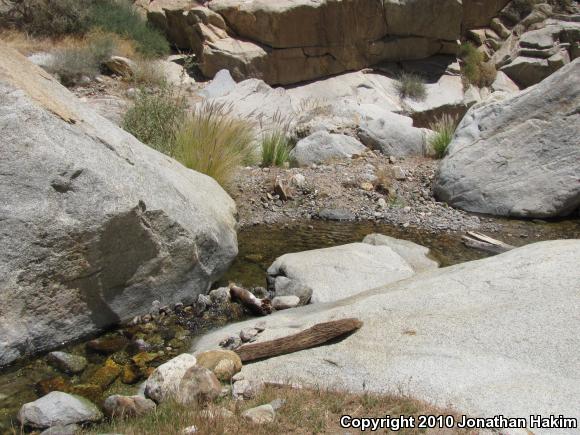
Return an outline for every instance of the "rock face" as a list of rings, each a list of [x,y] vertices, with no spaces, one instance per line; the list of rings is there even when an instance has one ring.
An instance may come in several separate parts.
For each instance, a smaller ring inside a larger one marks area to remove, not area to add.
[[[580,100],[580,60],[576,60],[539,84],[505,100],[476,106],[470,110],[459,126],[449,147],[448,153],[441,165],[433,191],[438,198],[456,207],[471,211],[506,216],[546,218],[569,215],[580,207],[580,184],[577,179],[580,172],[580,115],[577,110]]]
[[[356,243],[328,248],[288,254],[279,257],[268,269],[268,280],[275,283],[280,277],[299,282],[298,288],[306,287],[312,289],[311,301],[315,303],[336,301],[356,294],[368,289],[394,282],[414,275],[416,271],[411,263],[407,262],[404,257],[397,252],[407,251],[404,255],[409,257],[425,256],[423,262],[431,261],[426,257],[427,249],[422,255],[419,251],[421,247],[411,242],[405,242],[413,246],[410,251],[403,243],[397,245],[396,251],[386,243],[380,244]],[[431,267],[422,264],[419,270]],[[436,268],[437,264],[433,262],[431,266]],[[419,259],[414,263],[420,263]]]
[[[190,170],[144,145],[85,106],[46,73],[9,48],[0,44],[0,128],[2,132],[2,158],[0,162],[0,217],[2,223],[0,241],[0,366],[22,356],[50,348],[144,313],[155,299],[166,305],[179,302],[191,302],[225,271],[237,253],[235,226],[235,204],[213,179]]]
[[[535,414],[580,417],[577,405],[580,401],[578,362],[577,350],[580,346],[578,307],[578,284],[580,280],[580,240],[568,240],[536,243],[490,258],[435,270],[331,304],[311,305],[273,314],[269,318],[269,328],[263,332],[263,341],[295,333],[320,322],[355,316],[365,323],[360,330],[339,342],[245,365],[241,373],[247,378],[272,382],[290,382],[349,390],[400,393],[403,385],[404,394],[443,406],[452,403],[455,411],[476,417],[501,414],[507,417]],[[195,346],[200,350],[215,347],[221,338],[253,323],[249,321],[227,326],[203,337]],[[553,433],[553,429],[533,430],[539,434]]]
[[[68,425],[78,423],[96,422],[102,419],[103,415],[96,406],[86,399],[81,397],[57,391],[48,394],[33,402],[27,403],[22,406],[19,412],[18,417],[19,421],[24,425],[36,428],[46,428],[58,425]]]
[[[419,0],[409,1],[389,0],[381,2],[362,0],[285,0],[272,2],[267,0],[212,0],[207,8],[198,6],[197,2],[185,0],[157,0],[148,4],[140,1],[151,21],[165,31],[172,43],[181,48],[193,50],[200,58],[202,73],[211,78],[221,69],[228,69],[237,80],[253,77],[260,78],[270,84],[290,84],[366,67],[387,60],[420,59],[438,53],[455,54],[464,12],[461,0]]]
[[[350,158],[355,154],[360,154],[367,148],[353,137],[337,134],[331,134],[325,131],[321,131],[311,135],[306,138],[299,141],[289,156],[299,165],[304,166],[323,163],[334,160]]]

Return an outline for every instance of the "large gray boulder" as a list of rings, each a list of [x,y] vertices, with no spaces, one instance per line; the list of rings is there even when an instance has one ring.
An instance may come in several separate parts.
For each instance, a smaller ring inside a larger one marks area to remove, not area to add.
[[[349,158],[356,154],[360,155],[367,148],[356,139],[350,136],[339,134],[331,134],[325,131],[319,131],[299,141],[291,152],[290,157],[302,166],[324,163],[331,161]]]
[[[59,425],[65,426],[70,424],[96,422],[100,421],[104,416],[95,405],[85,398],[58,391],[54,391],[33,402],[27,403],[22,406],[18,414],[18,419],[23,425],[41,429]]]
[[[52,348],[147,312],[155,299],[164,305],[180,302],[191,303],[201,293],[205,293],[229,266],[237,252],[234,202],[213,179],[190,170],[168,157],[146,146],[84,105],[45,72],[14,51],[0,44],[0,121],[2,157],[0,165],[0,366],[26,355]]]
[[[439,199],[452,205],[469,211],[508,216],[545,218],[569,215],[580,207],[580,184],[577,179],[580,172],[580,115],[577,109],[580,103],[580,60],[576,60],[539,84],[504,100],[480,104],[472,108],[461,122],[449,147],[448,154],[442,163],[435,183],[434,192]]]
[[[413,276],[418,271],[437,267],[437,263],[427,258],[428,249],[410,242],[402,243],[387,239],[381,240],[378,237],[374,239],[366,239],[364,243],[355,243],[327,248],[287,254],[280,257],[268,268],[268,280],[277,296],[290,295],[289,289],[297,290],[295,294],[304,302],[305,294],[311,290],[311,302],[315,303],[336,301],[359,293],[367,289],[380,286]]]
[[[260,335],[259,342],[294,334],[319,322],[354,317],[364,322],[361,329],[342,340],[322,346],[245,365],[241,372],[245,379],[302,384],[360,392],[365,391],[411,396],[445,408],[451,403],[455,412],[475,417],[489,417],[501,414],[507,417],[519,417],[538,414],[580,418],[580,372],[578,360],[580,318],[578,312],[580,240],[567,240],[532,244],[494,257],[431,271],[330,304],[316,304],[275,313],[268,318],[268,328]],[[224,338],[252,325],[254,320],[225,326],[205,336],[196,345],[197,350],[213,348]],[[554,434],[554,429],[534,429],[535,434]],[[579,433],[577,428],[565,433]]]

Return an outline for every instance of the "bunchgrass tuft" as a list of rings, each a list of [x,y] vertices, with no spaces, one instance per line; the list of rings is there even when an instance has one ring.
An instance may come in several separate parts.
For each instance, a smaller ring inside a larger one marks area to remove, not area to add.
[[[278,112],[273,119],[273,126],[267,129],[263,129],[261,139],[262,166],[282,166],[290,160],[290,154],[294,146],[290,136],[290,121],[286,119]]]
[[[420,101],[424,100],[426,97],[426,88],[424,79],[419,75],[415,73],[403,72],[398,77],[395,86],[398,93],[401,98],[409,98],[413,100]]]
[[[154,91],[140,89],[135,98],[134,105],[128,109],[123,118],[122,127],[142,142],[163,153],[173,156],[175,144],[175,133],[179,125],[185,117],[186,107],[184,99],[166,86]]]
[[[249,122],[236,118],[232,113],[230,106],[213,102],[197,105],[180,125],[176,133],[175,146],[173,157],[189,168],[210,176],[216,180],[223,187],[228,187],[238,167],[255,163],[256,159],[254,126]]]
[[[450,115],[443,115],[430,124],[430,129],[434,132],[429,139],[429,144],[438,159],[443,158],[452,139],[457,125],[457,119]]]
[[[464,82],[475,86],[482,87],[490,86],[495,79],[497,72],[494,66],[489,62],[485,62],[483,53],[476,48],[472,43],[466,42],[461,45],[459,54],[462,60],[462,74],[464,78]]]

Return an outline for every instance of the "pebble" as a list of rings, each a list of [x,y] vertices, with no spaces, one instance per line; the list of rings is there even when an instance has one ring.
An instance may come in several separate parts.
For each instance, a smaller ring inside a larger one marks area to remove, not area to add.
[[[250,342],[255,341],[258,332],[259,331],[254,328],[248,328],[241,330],[239,335],[243,343],[244,342]]]

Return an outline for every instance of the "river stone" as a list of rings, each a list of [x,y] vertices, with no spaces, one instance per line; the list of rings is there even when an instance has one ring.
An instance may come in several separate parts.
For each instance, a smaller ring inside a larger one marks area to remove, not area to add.
[[[236,400],[250,400],[256,397],[259,392],[263,389],[263,384],[252,380],[242,379],[234,383],[232,389],[232,397]]]
[[[111,395],[103,402],[103,409],[106,415],[110,417],[115,417],[117,418],[141,416],[153,411],[156,409],[156,404],[151,400],[137,395],[133,396]]]
[[[290,154],[290,158],[296,161],[297,165],[308,166],[314,163],[319,164],[341,159],[346,159],[351,158],[353,154],[360,154],[367,148],[356,139],[347,135],[337,134],[331,134],[325,131],[319,131],[299,141]]]
[[[23,425],[38,428],[46,428],[58,425],[67,425],[79,423],[99,422],[103,416],[97,407],[87,399],[77,396],[58,391],[54,391],[33,402],[22,405],[18,414],[18,419]]]
[[[576,109],[580,103],[580,59],[577,59],[536,86],[516,94],[510,98],[474,106],[459,125],[435,180],[434,193],[437,198],[459,208],[470,211],[495,215],[534,218],[545,218],[571,215],[580,205],[580,185],[577,180],[580,169],[580,148],[577,141],[580,136],[580,115]]]
[[[225,372],[221,373],[222,369],[218,369],[219,375],[216,371],[219,364],[223,361],[227,361],[231,362],[230,371],[232,372],[229,378],[230,378],[242,369],[242,362],[237,353],[229,350],[210,350],[196,355],[198,365],[213,371],[220,380],[225,380],[221,378],[227,376]]]
[[[277,310],[283,310],[297,307],[300,303],[300,298],[297,296],[291,295],[289,296],[279,296],[275,297],[272,301],[272,307]]]
[[[362,143],[370,148],[379,150],[385,155],[390,155],[395,157],[413,155],[423,155],[425,151],[425,133],[423,129],[413,127],[413,119],[409,117],[390,112],[382,111],[380,116],[365,109],[360,125],[358,135]]]
[[[181,164],[143,144],[129,134],[97,114],[47,73],[13,50],[0,43],[0,129],[2,133],[2,149],[0,189],[0,289],[0,367],[22,356],[53,348],[144,314],[154,299],[167,306],[178,302],[191,303],[225,272],[236,255],[235,203],[213,179],[186,168]]]
[[[51,352],[47,355],[47,359],[49,363],[58,369],[66,373],[75,374],[82,372],[87,366],[87,361],[85,357],[64,352],[56,351]]]
[[[266,404],[264,405],[258,406],[247,410],[242,413],[241,416],[248,421],[253,424],[264,424],[273,422],[275,418],[275,412],[271,404]]]
[[[580,240],[561,240],[531,244],[493,257],[434,270],[333,303],[309,305],[275,313],[268,317],[269,327],[263,334],[262,340],[270,340],[290,335],[324,321],[355,317],[364,323],[361,329],[341,340],[321,346],[245,365],[242,372],[246,378],[270,382],[292,383],[351,391],[400,394],[402,387],[406,396],[444,407],[451,403],[456,412],[476,417],[502,414],[506,417],[554,414],[580,419],[580,400],[578,360],[580,318],[578,314],[578,284],[580,280]],[[221,328],[202,337],[194,346],[199,350],[215,347],[223,336],[253,324],[253,319]],[[553,434],[553,429],[533,430],[538,435]]]
[[[311,303],[330,302],[349,297],[365,290],[383,285],[407,278],[415,274],[414,268],[389,246],[375,246],[365,243],[353,243],[334,247],[287,254],[280,257],[269,267],[267,272],[271,279],[281,276],[302,282],[313,290]]]
[[[405,260],[417,273],[438,268],[438,262],[430,258],[429,257],[430,250],[426,247],[407,240],[399,239],[377,233],[368,235],[363,239],[363,243],[378,246],[388,246]]]
[[[182,404],[197,403],[204,403],[212,401],[220,395],[222,387],[219,381],[213,372],[203,367],[197,366],[193,366],[187,370],[182,379],[174,397],[176,401]]]
[[[187,371],[191,368],[196,366],[197,360],[195,356],[188,354],[181,354],[156,368],[146,381],[145,388],[145,396],[152,399],[157,403],[162,402],[167,396],[173,396],[178,389],[182,379]]]
[[[275,277],[268,277],[268,282],[276,297],[295,296],[299,297],[300,305],[305,305],[309,303],[313,293],[312,289],[297,279],[290,279],[284,276],[279,276]]]

